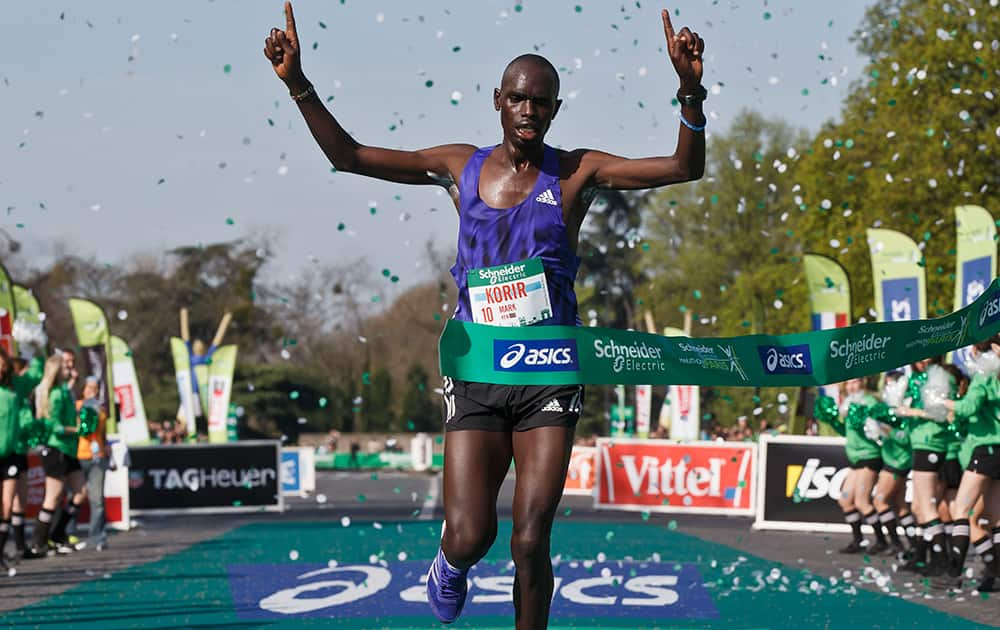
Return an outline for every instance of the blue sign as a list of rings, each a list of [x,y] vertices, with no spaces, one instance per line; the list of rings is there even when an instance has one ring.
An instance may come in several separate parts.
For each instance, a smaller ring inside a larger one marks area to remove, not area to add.
[[[970,304],[983,294],[992,281],[992,260],[988,255],[980,258],[965,261],[962,266],[962,274],[963,290],[961,306],[966,306]]]
[[[494,369],[499,371],[516,372],[549,372],[578,370],[579,364],[576,339],[514,340],[494,339]]]
[[[883,316],[883,321],[905,321],[916,320],[920,318],[918,279],[914,277],[882,280]]]
[[[299,450],[282,450],[281,455],[282,479],[282,493],[292,493],[299,492],[301,488],[301,471]]]
[[[810,351],[808,344],[791,346],[780,346],[766,345],[757,347],[763,369],[768,374],[812,374],[813,370]]]
[[[431,624],[433,617],[426,600],[426,574],[431,561],[425,560],[374,564],[302,563],[228,565],[227,569],[234,608],[241,620],[262,620],[316,618],[380,618],[426,616]],[[694,564],[623,561],[593,562],[573,561],[554,566],[555,589],[551,609],[551,618],[608,618],[693,620],[718,618],[718,612]],[[481,562],[469,571],[470,589],[462,618],[481,616],[509,616],[513,615],[512,592],[514,575],[505,562],[490,564]]]

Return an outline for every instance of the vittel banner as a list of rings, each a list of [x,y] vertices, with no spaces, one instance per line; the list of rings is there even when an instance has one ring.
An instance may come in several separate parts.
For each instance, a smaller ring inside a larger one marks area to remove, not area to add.
[[[599,439],[597,446],[597,491],[595,495],[595,507],[599,509],[617,509],[639,511],[706,513],[718,514],[752,514],[754,503],[755,444],[751,443],[700,442],[679,444],[663,440],[623,440]]]

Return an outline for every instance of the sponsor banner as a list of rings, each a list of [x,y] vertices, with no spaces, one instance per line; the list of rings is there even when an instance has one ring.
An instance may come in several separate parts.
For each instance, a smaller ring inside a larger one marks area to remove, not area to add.
[[[612,440],[602,437],[598,442],[595,508],[641,511],[749,515],[753,513],[755,485],[755,445],[750,443],[699,442],[683,444],[662,440]]]
[[[15,308],[15,317],[13,325],[13,333],[18,351],[21,357],[27,360],[33,358],[35,352],[45,348],[47,344],[47,338],[44,328],[44,315],[37,300],[29,288],[14,284],[12,290]]]
[[[305,497],[309,492],[315,491],[315,451],[310,448],[282,448],[281,453],[282,481],[282,493],[287,494],[294,494]]]
[[[813,330],[847,327],[851,310],[850,284],[845,269],[833,259],[815,254],[806,254],[803,258],[804,269],[808,288],[812,325]]]
[[[127,444],[145,444],[149,442],[149,438],[147,418],[140,390],[130,348],[124,340],[116,336],[111,336],[110,343],[112,355],[112,380],[119,413],[119,433]]]
[[[9,356],[17,356],[17,346],[14,336],[14,325],[16,317],[16,305],[13,290],[13,284],[5,267],[0,263],[0,344]]]
[[[190,367],[190,356],[186,345],[182,339],[175,337],[170,337],[170,345],[175,371],[175,377],[177,385],[180,403],[178,416],[184,419],[188,436],[196,436],[196,400],[194,395],[192,379],[192,371]]]
[[[502,328],[449,320],[440,340],[440,366],[442,375],[469,381],[512,385],[627,384],[733,386],[817,386],[890,370],[926,357],[943,354],[991,336],[1000,330],[1000,280],[995,280],[975,302],[946,316],[929,320],[866,323],[843,328],[785,335],[754,335],[726,338],[667,337],[648,333],[593,327],[545,326]]]
[[[245,441],[236,443],[131,447],[131,467],[129,471],[130,503],[134,512],[212,512],[272,510],[281,511],[283,506],[280,484],[280,441]]]
[[[986,289],[996,275],[997,262],[996,225],[991,214],[985,209],[979,206],[960,206],[955,208],[957,244],[956,253],[956,271],[955,298],[954,302],[956,310],[974,302]],[[955,351],[952,361],[965,371],[965,366],[971,361],[969,347],[965,347]]]
[[[668,396],[665,402],[669,405],[670,439],[680,441],[694,441],[700,439],[700,389],[693,385],[670,385],[668,392]]]
[[[579,495],[591,495],[595,486],[596,470],[596,457],[597,451],[596,447],[573,446],[564,488],[564,494]]]
[[[208,367],[207,408],[208,430],[209,442],[214,443],[224,443],[228,441],[227,421],[237,354],[237,345],[227,345],[219,348],[213,353],[211,363]]]
[[[759,444],[758,489],[755,528],[814,531],[847,532],[851,529],[844,521],[842,511],[837,502],[845,479],[850,469],[845,450],[846,439],[838,437],[776,436],[762,435]]]
[[[102,308],[92,301],[79,298],[69,298],[69,305],[77,338],[83,354],[83,361],[87,368],[87,375],[97,378],[99,385],[98,399],[102,408],[108,413],[107,430],[109,434],[117,434],[117,413],[115,407],[111,402],[110,394],[113,390],[111,363],[110,333],[107,319]]]
[[[636,434],[639,438],[646,438],[649,436],[651,421],[652,385],[637,385],[635,390],[636,402],[636,422],[635,426]]]
[[[429,559],[363,564],[341,564],[334,560],[324,563],[238,564],[226,566],[233,606],[241,620],[283,620],[317,618],[358,618],[359,624],[370,625],[373,619],[387,620],[394,617],[427,618],[430,614],[425,593]],[[620,561],[594,562],[561,562],[554,569],[554,585],[550,616],[556,619],[631,618],[673,620],[717,619],[719,614],[694,563]],[[514,575],[505,563],[480,562],[468,571],[469,592],[461,618],[500,617],[510,619],[513,614],[512,592]]]
[[[924,319],[926,315],[925,269],[921,264],[923,260],[922,252],[908,236],[892,230],[880,229],[867,229],[867,236],[872,262],[875,305],[879,321],[888,322]]]

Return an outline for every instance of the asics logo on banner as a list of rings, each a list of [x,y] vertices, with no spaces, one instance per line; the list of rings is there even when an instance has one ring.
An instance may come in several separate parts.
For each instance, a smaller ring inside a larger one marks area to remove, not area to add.
[[[769,374],[812,374],[813,370],[809,346],[805,344],[800,345],[783,347],[779,346],[758,346],[758,350],[765,372]]]
[[[1000,290],[995,290],[989,297],[982,307],[979,318],[979,326],[982,327],[994,323],[1000,319]]]
[[[529,340],[520,341],[496,339],[494,343],[494,369],[502,371],[524,372],[539,371],[574,371],[578,369],[578,355],[575,339]]]
[[[554,206],[558,204],[551,190],[547,189],[534,199],[539,202]]]

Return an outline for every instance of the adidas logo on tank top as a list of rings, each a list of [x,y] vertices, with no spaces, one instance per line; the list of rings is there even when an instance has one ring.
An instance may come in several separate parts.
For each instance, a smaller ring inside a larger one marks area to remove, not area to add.
[[[558,204],[553,194],[550,189],[546,189],[546,190],[537,196],[534,200],[539,202],[554,206]]]

